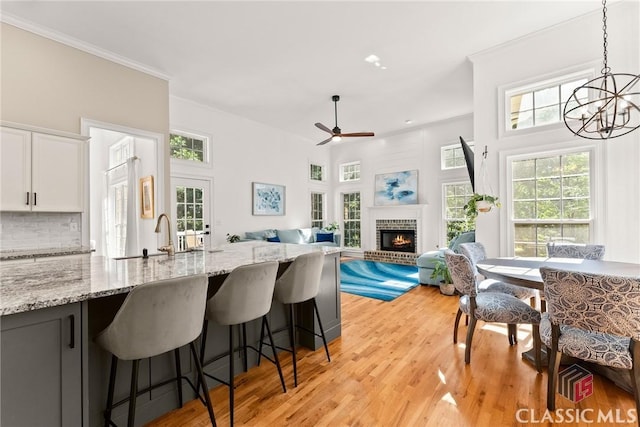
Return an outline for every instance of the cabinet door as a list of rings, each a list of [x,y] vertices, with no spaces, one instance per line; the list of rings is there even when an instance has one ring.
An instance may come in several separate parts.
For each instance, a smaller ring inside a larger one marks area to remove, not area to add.
[[[0,169],[1,177],[0,186],[0,210],[7,211],[27,211],[31,210],[31,200],[30,196],[31,188],[31,132],[10,128],[3,127],[0,131]]]
[[[81,347],[81,303],[67,305],[1,317],[0,372],[1,376],[0,413],[0,425],[16,427],[25,426],[82,426],[82,370]]]
[[[84,179],[83,170],[83,141],[71,138],[37,133],[32,133],[32,189],[33,193],[32,206],[32,211],[63,212],[81,212],[83,208],[83,183]]]

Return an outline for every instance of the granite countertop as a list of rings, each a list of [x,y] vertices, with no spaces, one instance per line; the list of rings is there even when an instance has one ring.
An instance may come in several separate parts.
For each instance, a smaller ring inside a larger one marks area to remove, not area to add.
[[[87,247],[67,247],[65,248],[48,248],[42,249],[20,250],[12,250],[0,251],[0,261],[39,258],[44,257],[59,256],[83,254],[87,254],[91,253],[91,249]]]
[[[135,258],[117,260],[99,256],[59,258],[49,261],[45,258],[35,263],[0,263],[0,315],[6,315],[83,301],[95,298],[127,292],[136,286],[147,282],[206,273],[210,276],[227,274],[238,266],[268,261],[290,262],[301,254],[318,251],[322,251],[326,254],[340,253],[341,249],[337,247],[319,246],[251,241],[223,245],[212,250],[177,253],[172,260],[165,255],[152,256],[147,259]]]

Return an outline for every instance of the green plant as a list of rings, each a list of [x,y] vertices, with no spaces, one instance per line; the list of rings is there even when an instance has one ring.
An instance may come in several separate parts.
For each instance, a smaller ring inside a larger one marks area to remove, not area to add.
[[[497,196],[493,196],[485,194],[480,194],[474,193],[464,206],[463,208],[465,213],[468,218],[475,220],[479,212],[486,212],[490,211],[493,206],[500,208],[501,204],[499,201]]]
[[[325,227],[324,229],[328,231],[334,231],[339,230],[340,226],[339,227],[339,223],[334,221]]]
[[[431,279],[437,280],[440,278],[441,281],[446,284],[450,284],[453,283],[450,273],[447,266],[445,262],[437,259],[434,263],[433,271],[431,275]]]
[[[237,242],[240,240],[240,236],[239,236],[235,234],[231,235],[228,233],[227,232],[226,237],[227,242],[232,243]]]

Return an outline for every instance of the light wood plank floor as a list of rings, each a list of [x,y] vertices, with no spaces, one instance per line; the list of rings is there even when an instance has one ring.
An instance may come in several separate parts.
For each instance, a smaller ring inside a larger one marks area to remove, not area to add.
[[[509,347],[505,326],[479,322],[475,335],[470,366],[464,364],[464,343],[454,345],[452,341],[453,324],[458,298],[441,295],[437,288],[420,286],[391,302],[384,302],[342,293],[342,337],[330,343],[331,363],[327,362],[323,348],[313,352],[300,348],[298,365],[299,387],[293,388],[291,357],[285,353],[281,357],[288,390],[283,394],[273,364],[265,363],[237,377],[235,420],[238,426],[506,426],[528,425],[517,421],[516,413],[519,409],[520,420],[541,425],[552,425],[543,418],[546,405],[546,371],[539,375],[532,366],[522,360],[521,352],[531,347],[531,331],[525,326],[519,327],[519,344]],[[589,423],[599,411],[618,410],[624,417],[629,409],[635,415],[633,397],[602,377],[594,376],[594,394],[578,403],[557,396],[557,408],[583,411],[582,423],[566,423],[560,425],[615,425],[603,423]],[[208,426],[206,410],[199,401],[194,401],[152,422],[150,426]],[[210,391],[218,425],[228,425],[228,391],[225,385]],[[461,325],[460,336],[464,342],[466,327]]]

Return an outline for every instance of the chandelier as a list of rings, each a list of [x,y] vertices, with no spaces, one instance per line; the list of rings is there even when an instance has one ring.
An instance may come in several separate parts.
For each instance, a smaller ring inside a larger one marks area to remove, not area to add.
[[[607,139],[622,136],[640,127],[640,75],[636,75],[623,73],[613,74],[607,62],[607,31],[606,0],[603,0],[603,67],[600,76],[575,89],[565,104],[563,115],[565,124],[571,132],[578,136],[588,139]]]

